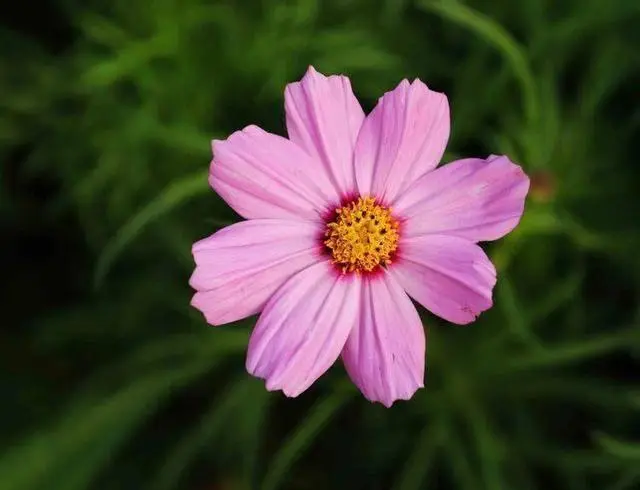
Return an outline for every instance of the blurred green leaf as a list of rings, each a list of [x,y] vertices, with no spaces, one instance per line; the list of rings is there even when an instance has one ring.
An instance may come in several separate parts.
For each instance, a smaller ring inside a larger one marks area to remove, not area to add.
[[[105,247],[97,262],[94,277],[94,286],[99,287],[110,268],[124,250],[145,228],[165,214],[170,212],[187,201],[208,190],[208,182],[205,174],[200,171],[193,175],[189,175],[171,184],[156,198],[133,215],[131,219],[122,227]]]
[[[509,64],[521,87],[524,109],[528,119],[533,122],[539,118],[538,94],[535,79],[524,50],[502,26],[483,14],[457,1],[427,0],[419,0],[418,5],[423,8],[438,14],[451,21],[469,29],[485,41],[499,50]]]
[[[610,454],[622,459],[635,460],[640,460],[640,442],[631,442],[619,440],[604,433],[595,433],[595,441],[601,446],[603,450]]]
[[[568,364],[583,362],[592,358],[604,355],[619,349],[625,349],[636,340],[637,343],[640,330],[632,329],[619,329],[615,333],[607,334],[586,340],[579,340],[571,342],[564,346],[556,346],[513,360],[506,365],[505,369],[516,371],[541,368],[556,367]]]
[[[612,485],[606,488],[608,490],[631,490],[636,488],[640,482],[640,468],[632,468],[621,475],[619,479]]]
[[[312,443],[322,429],[348,401],[353,394],[352,390],[337,390],[337,391],[318,402],[302,420],[293,433],[283,444],[272,460],[263,481],[261,488],[265,490],[274,490],[280,487],[285,482],[287,473],[295,462]]]
[[[533,349],[538,349],[542,348],[540,341],[532,331],[532,325],[527,315],[525,314],[514,289],[508,277],[504,272],[497,284],[497,299],[507,321],[507,326],[515,336],[521,340],[524,344]]]
[[[0,458],[0,487],[13,490],[66,489],[79,489],[90,488],[90,483],[97,473],[144,420],[151,413],[171,394],[174,386],[185,383],[209,369],[209,364],[200,361],[171,372],[155,372],[121,389],[113,395],[69,408],[69,413],[50,429],[45,429],[19,445],[9,448]]]
[[[430,470],[434,467],[439,447],[447,433],[446,427],[437,420],[433,421],[429,421],[429,425],[424,428],[420,434],[416,445],[404,466],[394,487],[394,490],[419,490],[424,487],[424,481],[428,477]]]
[[[256,397],[255,380],[245,378],[230,385],[227,392],[216,398],[213,404],[193,428],[188,432],[184,436],[168,455],[158,474],[149,487],[159,490],[168,490],[172,488],[179,488],[181,478],[188,469],[189,464],[218,433],[224,429],[231,411],[236,410],[242,410],[243,405],[251,404],[262,409],[267,408],[262,397]],[[260,394],[264,394],[264,386],[259,386]]]
[[[475,474],[471,466],[465,449],[461,446],[463,439],[455,434],[450,434],[448,438],[443,441],[445,460],[450,468],[457,487],[461,489],[479,490],[482,488],[479,483],[481,480],[480,476]]]

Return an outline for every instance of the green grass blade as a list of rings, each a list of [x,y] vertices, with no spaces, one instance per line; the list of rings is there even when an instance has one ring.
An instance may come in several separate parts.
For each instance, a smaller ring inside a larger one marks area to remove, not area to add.
[[[630,442],[617,439],[603,433],[598,433],[594,435],[597,442],[602,448],[603,450],[612,455],[624,460],[632,460],[640,462],[640,442]]]
[[[579,342],[570,342],[566,345],[553,347],[527,356],[523,356],[508,363],[506,369],[513,371],[542,368],[557,367],[568,364],[578,363],[607,354],[620,349],[624,349],[638,339],[637,329],[626,329],[619,332]]]
[[[497,302],[501,309],[507,322],[508,327],[514,336],[522,341],[523,344],[533,349],[542,349],[542,344],[532,330],[532,324],[521,305],[515,289],[511,283],[507,275],[503,272],[497,284]]]
[[[99,288],[110,268],[127,246],[140,235],[147,226],[186,202],[208,190],[207,174],[199,170],[197,173],[189,175],[171,184],[152,201],[140,210],[122,227],[105,247],[98,259],[94,275],[94,286]]]
[[[435,421],[424,428],[420,434],[418,443],[407,461],[401,474],[397,482],[394,487],[394,490],[420,490],[423,486],[423,482],[428,475],[435,462],[435,459],[443,439],[446,435],[446,427],[441,423]]]
[[[273,458],[262,484],[262,490],[277,490],[284,482],[288,471],[296,461],[311,444],[322,428],[331,420],[350,398],[352,391],[339,390],[325,398],[315,405],[295,430],[291,437],[287,440]]]
[[[197,424],[188,432],[184,436],[169,454],[156,477],[149,488],[160,490],[167,490],[178,487],[182,478],[199,451],[221,431],[225,428],[229,413],[233,410],[241,409],[243,405],[250,403],[255,404],[255,380],[244,377],[243,379],[231,386],[227,392],[216,399],[213,404]],[[264,388],[260,386],[260,391],[265,392]]]
[[[450,438],[446,438],[443,442],[443,453],[446,455],[445,460],[449,466],[451,474],[457,484],[456,487],[460,489],[471,490],[480,490],[479,480],[481,480],[479,475],[475,474],[470,464],[469,459],[462,446],[463,439],[453,433]]]
[[[523,100],[523,104],[527,119],[531,122],[537,121],[539,116],[538,110],[539,106],[538,93],[533,72],[528,62],[525,51],[509,33],[499,24],[487,16],[459,2],[422,0],[418,4],[423,8],[433,12],[473,32],[486,42],[498,49],[508,63],[520,84]]]
[[[55,483],[60,488],[78,490],[88,488],[93,478],[134,431],[159,404],[171,394],[176,385],[181,385],[206,371],[209,366],[200,362],[169,372],[164,371],[145,377],[105,398],[95,398],[90,402],[84,398],[78,405],[70,409],[68,415],[51,428],[42,431],[20,445],[9,449],[0,458],[0,488],[15,490],[50,490]],[[68,477],[70,486],[65,485]]]
[[[640,485],[640,468],[635,468],[635,467],[623,473],[617,481],[611,486],[605,490],[632,490],[637,489]]]

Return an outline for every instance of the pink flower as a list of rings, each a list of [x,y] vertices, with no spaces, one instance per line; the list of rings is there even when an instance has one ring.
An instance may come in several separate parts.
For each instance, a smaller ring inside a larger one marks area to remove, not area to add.
[[[189,283],[196,291],[192,303],[212,325],[220,325],[262,312],[250,339],[246,367],[251,374],[266,380],[266,387],[295,397],[307,389],[341,356],[350,377],[367,399],[389,406],[397,399],[409,399],[424,383],[426,333],[410,297],[440,317],[457,324],[468,324],[492,305],[492,290],[496,282],[496,270],[477,242],[501,238],[519,223],[530,181],[520,168],[504,156],[462,159],[436,169],[445,149],[450,132],[449,105],[445,95],[430,90],[420,80],[404,81],[383,96],[367,117],[353,94],[348,77],[321,75],[311,67],[300,82],[292,83],[284,90],[288,140],[252,125],[222,141],[214,141],[209,181],[218,194],[246,220],[228,227],[193,245],[196,268]]]

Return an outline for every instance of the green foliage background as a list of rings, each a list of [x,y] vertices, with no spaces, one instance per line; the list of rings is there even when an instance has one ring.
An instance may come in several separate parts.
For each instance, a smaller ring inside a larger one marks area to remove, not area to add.
[[[5,16],[0,35],[0,101],[2,328],[0,343],[0,490],[166,489],[288,489],[501,490],[560,489],[632,490],[640,488],[640,173],[637,156],[640,149],[640,4],[633,0],[395,0],[209,0],[63,0],[14,6],[20,13]],[[244,372],[244,349],[255,318],[213,330],[189,307],[190,243],[238,219],[206,185],[211,142],[252,122],[283,135],[283,87],[301,76],[310,63],[325,73],[347,73],[366,108],[403,78],[418,77],[451,97],[453,132],[447,158],[505,152],[524,166],[534,181],[525,216],[516,232],[487,248],[499,271],[494,308],[468,328],[454,327],[422,312],[429,333],[427,389],[389,410],[367,402],[353,389],[339,365],[298,400],[271,393]]]

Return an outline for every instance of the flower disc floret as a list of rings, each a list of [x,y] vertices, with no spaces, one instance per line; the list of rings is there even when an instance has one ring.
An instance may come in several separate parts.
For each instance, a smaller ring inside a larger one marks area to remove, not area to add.
[[[398,246],[399,230],[398,221],[392,216],[390,208],[378,204],[374,198],[368,197],[361,197],[356,200],[336,209],[335,220],[327,224],[325,235],[326,239],[324,243],[331,253],[334,262],[344,273],[351,272],[371,272],[379,267],[389,265]]]

